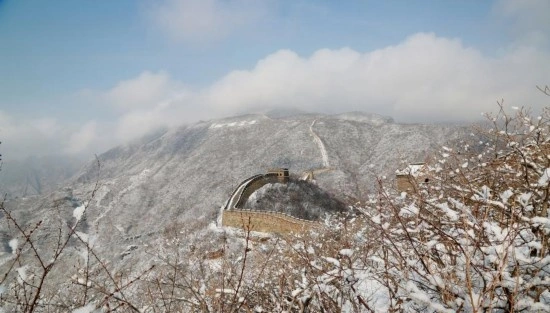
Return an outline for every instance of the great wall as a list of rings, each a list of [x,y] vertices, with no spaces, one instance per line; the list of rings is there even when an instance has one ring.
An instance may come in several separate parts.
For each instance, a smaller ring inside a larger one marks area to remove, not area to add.
[[[290,178],[288,169],[284,168],[271,169],[265,174],[258,174],[248,178],[240,183],[237,188],[233,191],[222,212],[222,226],[227,226],[261,232],[284,233],[297,233],[306,231],[321,225],[319,222],[297,218],[288,214],[278,212],[251,210],[244,208],[250,196],[256,191],[267,184],[280,183],[288,183]],[[408,165],[406,169],[396,171],[396,190],[400,192],[410,192],[415,189],[418,183],[425,183],[429,182],[429,178],[424,174],[424,163],[414,163]],[[319,170],[305,172],[301,179],[307,180],[312,179],[315,172],[321,172],[333,170],[330,168],[323,168]]]
[[[296,218],[284,213],[248,210],[224,210],[222,220],[222,226],[229,226],[253,231],[279,233],[300,233],[314,228],[320,226],[320,223]]]
[[[278,169],[270,169],[268,173],[255,175],[243,181],[235,190],[226,204],[222,213],[222,225],[238,228],[247,229],[254,231],[279,233],[302,232],[311,229],[320,225],[318,222],[301,219],[282,213],[277,212],[246,210],[243,207],[250,196],[256,191],[267,184],[274,183],[287,183],[289,180],[289,171],[285,167]]]
[[[304,231],[316,226],[320,225],[320,223],[301,219],[282,213],[266,211],[252,211],[243,209],[249,197],[256,191],[267,184],[274,183],[287,183],[289,180],[289,171],[286,167],[268,170],[268,173],[255,175],[241,182],[231,195],[222,212],[222,225],[240,228],[250,228],[257,231],[283,233]],[[330,166],[327,152],[322,140],[313,129],[317,121],[315,119],[310,126],[309,130],[314,142],[318,147],[320,151],[323,167],[319,169],[304,172],[301,180],[313,180],[315,174],[333,170]]]

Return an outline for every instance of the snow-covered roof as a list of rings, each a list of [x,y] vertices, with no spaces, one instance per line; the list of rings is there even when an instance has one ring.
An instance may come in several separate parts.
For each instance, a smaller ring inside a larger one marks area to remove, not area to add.
[[[424,169],[425,165],[424,163],[412,163],[414,164],[409,164],[405,169],[401,170],[396,170],[396,175],[409,175],[415,177],[417,177],[421,172]]]

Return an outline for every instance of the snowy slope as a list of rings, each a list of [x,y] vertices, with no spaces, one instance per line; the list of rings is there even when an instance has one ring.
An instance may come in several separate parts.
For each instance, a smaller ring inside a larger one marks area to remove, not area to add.
[[[411,162],[421,161],[437,146],[464,135],[464,130],[455,126],[429,125],[405,125],[393,123],[391,119],[360,113],[349,113],[344,115],[332,116],[313,114],[292,115],[277,118],[264,115],[247,115],[199,123],[153,134],[134,144],[118,147],[100,155],[99,186],[94,198],[84,213],[85,227],[83,233],[94,234],[98,246],[115,255],[136,241],[147,241],[176,221],[201,219],[215,221],[218,211],[241,181],[273,167],[288,167],[293,174],[300,175],[305,171],[326,168],[329,164],[331,169],[314,174],[316,183],[332,195],[343,201],[364,197],[376,187],[376,177],[383,175],[391,176],[400,165],[399,160],[404,158]],[[85,202],[96,181],[98,169],[94,161],[80,172],[66,188],[44,197],[29,198],[22,202],[15,200],[7,204],[25,221],[40,219],[50,202],[62,200],[67,220],[71,220],[74,209]]]

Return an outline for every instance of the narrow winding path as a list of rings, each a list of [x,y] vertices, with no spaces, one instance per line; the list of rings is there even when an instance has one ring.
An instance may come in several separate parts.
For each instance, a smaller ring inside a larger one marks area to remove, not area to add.
[[[314,132],[313,127],[315,124],[317,120],[314,120],[310,126],[309,130],[314,139],[314,141],[317,145],[321,153],[322,160],[324,169],[325,168],[330,168],[328,156],[325,146],[319,136]]]

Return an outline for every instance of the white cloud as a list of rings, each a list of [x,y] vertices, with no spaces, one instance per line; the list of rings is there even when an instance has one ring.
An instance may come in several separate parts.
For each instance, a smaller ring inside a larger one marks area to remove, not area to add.
[[[160,127],[167,126],[168,122],[168,116],[164,116],[157,110],[153,109],[149,111],[136,111],[123,115],[119,120],[115,133],[116,138],[122,141],[138,138]]]
[[[524,0],[520,1],[514,0],[499,0],[495,2],[493,9],[499,17],[509,24],[511,33],[515,38],[517,44],[527,45],[545,46],[549,46],[550,28],[550,19],[549,15],[550,9],[550,1],[546,0]]]
[[[20,159],[32,155],[59,155],[64,153],[68,154],[86,156],[95,153],[100,153],[115,143],[122,143],[113,141],[105,124],[100,125],[94,121],[88,122],[81,126],[67,123],[62,123],[56,120],[49,118],[34,118],[16,117],[0,111],[0,141],[2,141],[2,145],[0,145],[0,152],[6,160]],[[102,132],[97,131],[100,126],[104,128]]]
[[[65,149],[65,152],[71,154],[78,154],[88,150],[90,147],[90,145],[98,140],[97,135],[97,123],[94,121],[90,121],[83,125],[80,129],[75,132],[69,137],[68,142]]]
[[[487,58],[475,49],[466,47],[458,40],[437,37],[433,34],[420,33],[410,37],[400,44],[365,53],[361,53],[347,48],[338,50],[319,50],[308,58],[304,58],[289,50],[281,50],[258,62],[252,70],[231,72],[200,94],[201,102],[206,103],[214,110],[229,114],[245,110],[257,110],[282,106],[295,107],[306,110],[328,112],[359,110],[390,115],[402,121],[466,120],[478,117],[480,112],[495,109],[494,104],[497,99],[505,98],[509,103],[526,104],[540,96],[535,90],[535,84],[545,84],[549,70],[548,55],[532,49],[519,49],[499,58]]]
[[[79,127],[60,126],[53,120],[30,120],[18,121],[0,112],[0,136],[5,141],[16,142],[20,151],[49,151],[53,149],[75,153],[81,152],[98,153],[110,146],[141,137],[156,128],[176,125],[247,112],[260,112],[275,108],[287,107],[317,112],[333,113],[357,110],[392,116],[402,122],[462,121],[480,119],[480,112],[496,110],[496,100],[503,99],[508,106],[529,106],[537,109],[547,105],[549,99],[536,90],[535,86],[548,84],[550,69],[550,54],[532,47],[516,47],[497,57],[487,57],[474,48],[464,46],[460,40],[444,38],[428,33],[420,33],[409,37],[399,44],[367,52],[359,52],[349,48],[335,50],[321,49],[306,58],[290,50],[281,50],[267,56],[250,69],[232,71],[207,87],[192,90],[172,78],[165,72],[144,72],[136,77],[119,83],[109,90],[85,93],[89,99],[94,92],[97,98],[110,104],[116,116],[114,122],[90,122]]]
[[[190,42],[203,42],[218,39],[225,36],[241,27],[248,25],[260,20],[266,14],[266,0],[166,0],[150,8],[149,14],[154,25],[164,31],[173,39]]]
[[[163,71],[156,73],[145,71],[137,77],[133,79],[121,81],[113,88],[104,95],[107,101],[118,108],[126,111],[131,110],[141,109],[171,96],[173,93],[182,88],[179,84],[171,80],[168,74]]]
[[[462,121],[479,119],[480,113],[495,110],[497,100],[504,99],[509,105],[541,107],[548,100],[535,90],[535,85],[545,84],[550,71],[549,54],[530,48],[519,48],[497,58],[487,57],[475,49],[463,45],[460,40],[443,38],[428,33],[419,33],[408,38],[398,45],[363,53],[347,48],[336,50],[322,49],[307,57],[302,57],[289,50],[280,50],[261,60],[250,70],[239,70],[231,72],[209,86],[197,90],[180,89],[165,93],[166,85],[181,86],[180,82],[168,81],[164,73],[145,73],[116,87],[107,94],[111,94],[122,86],[141,86],[145,77],[162,77],[162,84],[151,84],[147,93],[156,97],[145,97],[138,109],[127,111],[120,115],[114,133],[119,141],[137,138],[154,129],[163,126],[172,126],[194,121],[248,112],[260,112],[275,108],[286,107],[318,112],[332,113],[357,110],[388,115],[404,122]]]
[[[58,122],[54,119],[48,118],[17,118],[4,112],[0,111],[0,139],[3,143],[0,147],[4,152],[0,152],[7,159],[13,159],[23,157],[32,154],[36,154],[40,155],[57,153],[61,147],[61,143],[57,141],[57,135],[62,132],[62,128]]]

